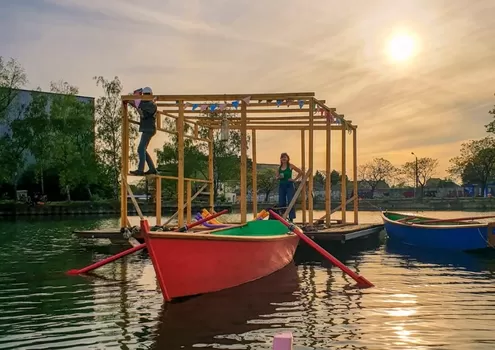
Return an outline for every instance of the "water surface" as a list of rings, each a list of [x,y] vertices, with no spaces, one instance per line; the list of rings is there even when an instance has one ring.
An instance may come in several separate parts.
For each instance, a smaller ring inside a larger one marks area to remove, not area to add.
[[[64,272],[73,268],[79,268],[122,250],[127,246],[110,245],[106,240],[79,240],[72,235],[73,230],[118,226],[118,219],[89,219],[33,220],[18,222],[0,222],[0,349],[270,349],[273,335],[282,331],[293,331],[296,349],[493,349],[495,345],[495,277],[495,255],[490,252],[478,255],[432,251],[387,243],[383,234],[346,245],[335,243],[325,247],[351,268],[357,271],[375,284],[375,288],[362,290],[348,289],[354,283],[339,270],[324,262],[307,247],[301,246],[296,255],[294,264],[264,279],[229,290],[193,298],[181,303],[167,304],[163,303],[149,258],[143,251],[96,270],[97,277],[66,276]],[[482,213],[439,212],[425,215],[440,217],[487,215]],[[370,212],[361,214],[361,222],[380,222],[379,214]]]

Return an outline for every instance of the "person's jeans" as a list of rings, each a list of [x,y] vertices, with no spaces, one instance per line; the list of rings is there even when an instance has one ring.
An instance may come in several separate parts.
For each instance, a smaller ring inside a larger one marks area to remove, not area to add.
[[[145,163],[146,162],[150,171],[156,171],[155,165],[154,164],[148,152],[147,153],[147,148],[151,140],[154,135],[154,133],[148,132],[142,132],[140,140],[138,147],[138,154],[139,158],[138,169],[140,171],[144,171],[144,167]]]
[[[287,207],[290,203],[294,195],[295,190],[293,182],[280,182],[279,185],[279,207]],[[293,220],[296,217],[295,212],[295,206],[293,206],[289,213],[289,219]],[[285,212],[285,208],[281,211]]]

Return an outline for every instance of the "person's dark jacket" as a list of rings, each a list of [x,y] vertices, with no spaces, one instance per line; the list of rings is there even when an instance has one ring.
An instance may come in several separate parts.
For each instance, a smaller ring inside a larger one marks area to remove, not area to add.
[[[140,113],[140,117],[139,132],[154,133],[156,132],[156,117],[157,107],[153,101],[141,101],[138,108]]]

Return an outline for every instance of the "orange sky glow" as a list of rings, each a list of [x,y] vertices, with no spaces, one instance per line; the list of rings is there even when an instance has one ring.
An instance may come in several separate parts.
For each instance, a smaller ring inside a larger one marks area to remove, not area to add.
[[[445,177],[450,158],[457,156],[462,141],[485,137],[484,125],[490,121],[489,111],[495,103],[495,25],[493,21],[495,2],[489,0],[469,1],[426,0],[364,1],[315,0],[310,3],[290,0],[246,1],[209,0],[171,1],[149,0],[145,2],[122,0],[46,0],[38,1],[1,2],[0,7],[0,26],[5,35],[0,38],[1,56],[16,58],[26,69],[30,87],[48,89],[50,81],[64,80],[79,87],[82,95],[99,96],[100,91],[91,78],[96,75],[121,78],[127,93],[138,87],[151,86],[156,94],[300,92],[311,91],[358,125],[359,164],[381,156],[397,164],[413,160],[412,151],[420,157],[435,157],[441,162],[437,176]],[[276,163],[281,152],[289,152],[295,164],[300,162],[299,132],[259,132],[258,137],[258,163]],[[324,132],[315,137],[315,168],[324,170]],[[339,136],[335,131],[333,168],[340,170]],[[150,148],[160,147],[164,137],[156,137]],[[352,170],[349,156],[347,172]]]

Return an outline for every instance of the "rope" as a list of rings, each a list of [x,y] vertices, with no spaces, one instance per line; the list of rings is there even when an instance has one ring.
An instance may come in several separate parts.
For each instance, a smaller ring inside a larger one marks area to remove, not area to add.
[[[477,229],[480,236],[487,244],[490,247],[494,249],[495,249],[495,245],[494,247],[483,235],[479,227],[478,229]],[[487,234],[489,234],[488,229],[487,227]]]

